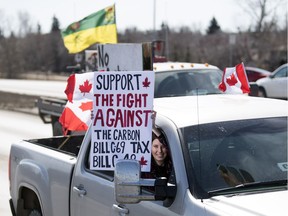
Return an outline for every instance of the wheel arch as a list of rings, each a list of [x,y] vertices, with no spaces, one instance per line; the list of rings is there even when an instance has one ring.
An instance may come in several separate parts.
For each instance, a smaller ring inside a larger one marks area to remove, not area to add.
[[[18,210],[22,209],[23,210],[32,209],[29,207],[40,207],[43,215],[44,215],[44,212],[48,213],[51,206],[51,197],[51,193],[49,189],[50,181],[47,171],[44,167],[30,160],[26,159],[20,162],[16,169],[17,176],[15,184],[18,189],[15,195],[16,200],[16,209],[17,215],[19,215]],[[24,210],[23,216],[26,215]],[[42,204],[45,203],[45,206]]]
[[[263,86],[259,86],[259,91],[258,96],[262,96],[260,95],[263,94],[263,97],[267,97],[267,93],[264,87]]]
[[[36,210],[38,210],[43,216],[43,209],[41,199],[38,192],[35,188],[31,187],[28,185],[23,186],[19,188],[17,204],[16,215],[27,216],[28,216],[31,211]]]

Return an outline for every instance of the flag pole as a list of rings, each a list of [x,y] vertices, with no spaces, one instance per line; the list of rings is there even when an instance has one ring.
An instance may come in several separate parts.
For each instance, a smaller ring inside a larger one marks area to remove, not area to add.
[[[154,39],[156,39],[156,0],[154,0],[153,13],[153,27],[154,35]]]

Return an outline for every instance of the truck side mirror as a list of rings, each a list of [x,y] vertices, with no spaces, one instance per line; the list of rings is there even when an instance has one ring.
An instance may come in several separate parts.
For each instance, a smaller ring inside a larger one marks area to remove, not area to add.
[[[154,184],[155,180],[151,179],[147,179],[141,180],[141,167],[139,161],[135,160],[128,160],[120,159],[116,164],[114,173],[115,193],[116,201],[120,203],[138,203],[142,200],[154,200],[154,196],[153,195],[149,196],[141,195],[141,186],[154,186]]]
[[[167,184],[167,178],[151,179],[141,179],[141,166],[138,160],[128,160],[120,159],[116,164],[114,174],[115,193],[116,201],[120,203],[139,203],[140,201],[173,199],[176,194],[176,186]],[[155,187],[155,191],[154,194],[149,195],[141,193],[141,187]]]

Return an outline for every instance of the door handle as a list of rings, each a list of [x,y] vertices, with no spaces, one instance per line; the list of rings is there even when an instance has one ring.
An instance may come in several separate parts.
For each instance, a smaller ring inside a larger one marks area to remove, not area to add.
[[[86,195],[87,192],[86,191],[83,186],[84,185],[80,185],[78,186],[74,186],[73,189],[74,192],[77,192],[79,197],[84,197],[82,196]]]
[[[123,216],[129,213],[129,211],[126,207],[125,209],[124,207],[117,204],[113,204],[113,209],[118,212],[119,212],[121,216],[123,215]]]

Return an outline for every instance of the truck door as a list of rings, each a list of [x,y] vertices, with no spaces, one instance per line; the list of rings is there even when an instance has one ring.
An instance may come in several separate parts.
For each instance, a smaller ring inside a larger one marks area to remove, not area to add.
[[[115,216],[133,215],[154,216],[161,215],[165,216],[170,215],[178,215],[179,210],[182,203],[179,206],[179,201],[174,201],[170,207],[166,207],[163,205],[163,201],[142,201],[136,204],[120,204],[116,202],[114,191],[114,171],[95,171],[89,170],[89,159],[90,145],[87,144],[85,140],[90,136],[85,136],[82,146],[88,146],[80,150],[79,154],[72,178],[70,191],[71,195],[70,202],[71,216],[88,215],[99,215],[103,216],[110,215]],[[143,193],[152,194],[149,191],[144,189]],[[88,142],[90,143],[90,138]]]
[[[122,205],[122,208],[124,208],[128,210],[129,212],[130,213],[126,215],[130,215],[153,216],[165,216],[170,215],[168,216],[179,215],[177,212],[176,210],[175,212],[175,207],[170,208],[163,206],[163,201],[141,201],[140,203],[136,204],[128,204]]]
[[[81,152],[77,164],[74,171],[74,174],[71,185],[71,198],[70,207],[72,216],[87,215],[116,216],[123,215],[161,215],[165,216],[170,215],[177,215],[172,211],[168,208],[163,206],[163,201],[144,201],[137,204],[120,204],[116,202],[114,194],[114,171],[93,171],[89,170],[88,161],[89,152],[90,148],[88,148],[83,158]],[[149,191],[145,191],[143,192],[149,194]]]
[[[116,202],[114,194],[114,188],[113,177],[109,177],[109,173],[103,173],[103,171],[99,171],[92,173],[83,170],[82,177],[79,175],[75,175],[72,183],[71,200],[71,216],[88,215],[104,215],[102,216],[110,215],[114,216],[125,215],[141,215],[154,216],[161,215],[165,216],[170,215],[178,215],[172,212],[169,208],[163,206],[163,201],[144,201],[137,204],[120,204]],[[86,194],[81,195],[81,190],[85,190]],[[76,184],[78,189],[74,189]],[[80,189],[79,193],[77,190]]]
[[[88,161],[90,147],[87,147],[85,151],[79,153],[77,164],[75,168],[70,191],[71,195],[70,202],[71,216],[88,215],[100,215],[104,216],[109,215],[120,215],[118,214],[113,214],[112,208],[114,201],[114,191],[113,178],[114,174],[113,171],[95,171],[89,170]]]

